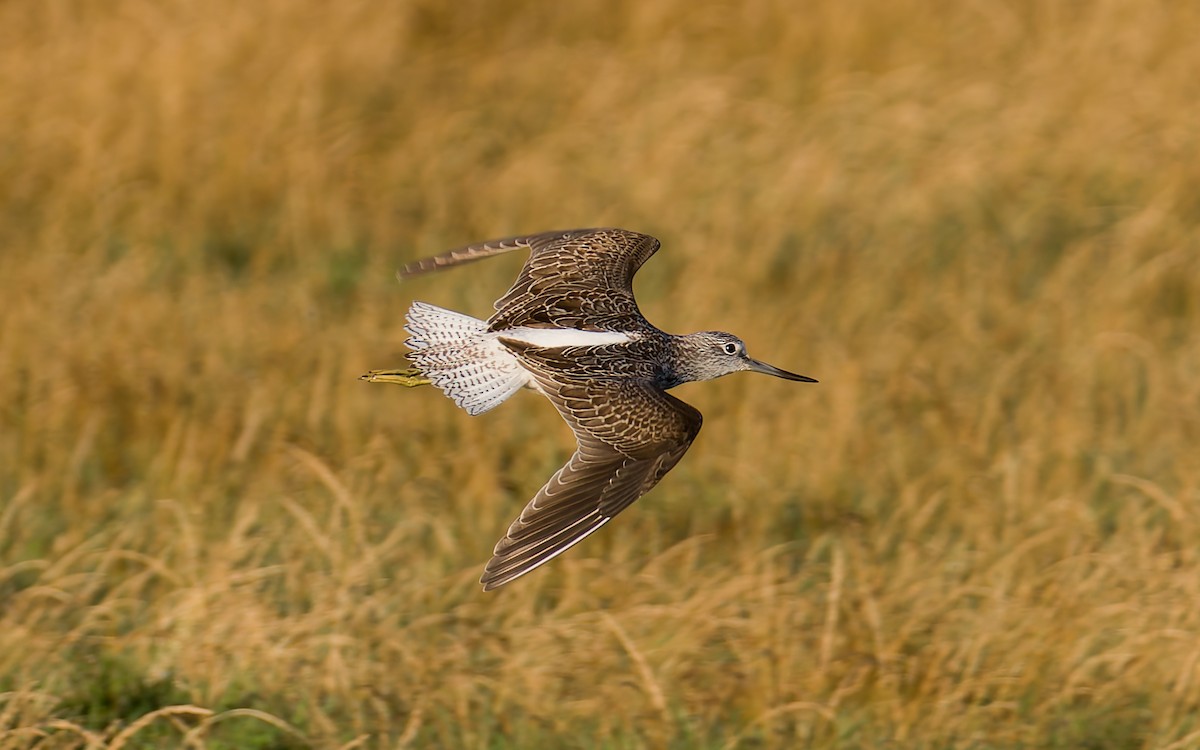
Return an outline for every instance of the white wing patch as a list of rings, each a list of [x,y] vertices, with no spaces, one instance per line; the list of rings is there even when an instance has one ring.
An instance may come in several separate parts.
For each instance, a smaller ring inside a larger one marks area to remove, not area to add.
[[[544,348],[554,348],[609,345],[628,343],[634,339],[628,334],[619,332],[597,331],[587,331],[570,328],[546,328],[518,327],[499,332],[495,335]]]

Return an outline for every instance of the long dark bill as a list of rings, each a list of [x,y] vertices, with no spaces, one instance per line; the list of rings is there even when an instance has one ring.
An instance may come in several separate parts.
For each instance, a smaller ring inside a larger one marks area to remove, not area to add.
[[[820,382],[815,379],[810,377],[790,372],[760,361],[752,359],[748,359],[751,371],[767,374],[787,380],[793,381],[813,383]]]

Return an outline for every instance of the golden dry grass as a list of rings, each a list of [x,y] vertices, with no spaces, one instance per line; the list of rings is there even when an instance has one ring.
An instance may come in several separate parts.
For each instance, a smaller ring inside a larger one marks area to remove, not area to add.
[[[679,747],[1200,748],[1200,105],[1200,8],[1166,0],[918,2],[914,0],[566,3],[105,0],[14,0],[0,5],[0,740],[3,748]],[[354,380],[365,369],[401,364],[403,311],[414,297],[483,315],[516,271],[516,257],[397,287],[392,272],[402,261],[468,241],[519,232],[608,223],[656,233],[667,246],[638,279],[644,311],[668,331],[720,328],[744,334],[755,356],[821,378],[817,387],[743,376],[678,391],[708,416],[697,446],[660,487],[607,529],[550,566],[490,596],[475,581],[497,535],[572,446],[551,407],[528,394],[473,420],[434,391],[378,388]]]

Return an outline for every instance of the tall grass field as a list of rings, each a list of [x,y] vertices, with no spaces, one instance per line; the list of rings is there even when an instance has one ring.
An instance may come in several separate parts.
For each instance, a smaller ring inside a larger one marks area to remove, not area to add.
[[[915,748],[921,750],[1200,748],[1200,21],[1200,5],[1172,0],[761,0],[725,1],[9,0],[0,4],[0,749],[186,750]],[[752,356],[821,380],[814,386],[745,374],[674,390],[707,418],[693,449],[659,486],[596,535],[542,569],[487,595],[476,583],[494,542],[575,446],[570,432],[544,398],[522,392],[494,412],[471,418],[436,390],[360,383],[367,369],[404,366],[404,311],[416,298],[485,318],[521,268],[521,253],[397,284],[394,271],[407,261],[481,239],[584,226],[625,226],[664,241],[634,287],[646,317],[666,331],[729,330],[745,338]]]

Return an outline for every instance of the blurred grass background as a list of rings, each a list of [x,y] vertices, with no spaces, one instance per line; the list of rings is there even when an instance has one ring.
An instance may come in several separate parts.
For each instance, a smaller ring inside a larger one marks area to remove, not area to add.
[[[533,748],[1200,748],[1200,77],[1200,6],[1164,0],[893,0],[572,2],[10,0],[0,13],[0,748]],[[666,246],[637,280],[643,311],[666,331],[725,329],[743,334],[755,356],[822,380],[809,388],[746,375],[677,391],[706,414],[707,426],[689,455],[656,490],[601,534],[512,587],[484,596],[475,582],[496,538],[573,446],[553,409],[530,393],[473,420],[437,394],[356,383],[363,370],[402,364],[402,314],[414,297],[483,316],[518,270],[516,256],[398,287],[392,273],[403,261],[492,236],[599,224],[653,232]]]

